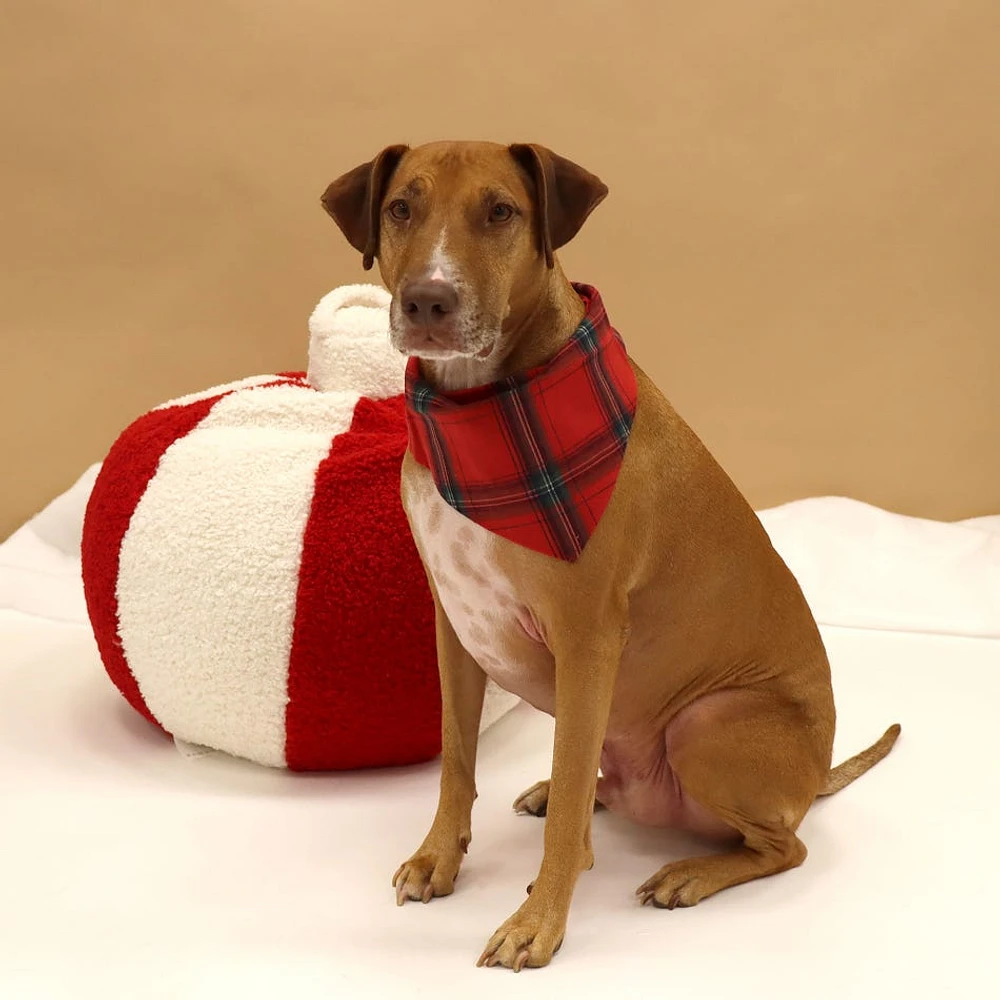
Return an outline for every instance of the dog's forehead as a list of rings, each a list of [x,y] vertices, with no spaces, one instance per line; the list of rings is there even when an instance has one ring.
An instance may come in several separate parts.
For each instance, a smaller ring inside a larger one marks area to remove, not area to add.
[[[407,152],[400,163],[394,178],[397,185],[448,191],[455,195],[464,190],[472,191],[499,185],[507,188],[514,194],[527,194],[527,186],[523,173],[507,147],[497,143],[481,142],[436,142],[417,147]]]

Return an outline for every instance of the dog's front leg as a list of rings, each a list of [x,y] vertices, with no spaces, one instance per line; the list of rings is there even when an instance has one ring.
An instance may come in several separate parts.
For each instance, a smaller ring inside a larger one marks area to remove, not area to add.
[[[442,698],[442,765],[438,808],[431,828],[417,852],[397,870],[393,880],[398,906],[410,899],[428,902],[434,897],[451,894],[462,860],[471,840],[471,813],[475,796],[475,764],[486,677],[479,666],[462,646],[435,595],[437,647]]]
[[[601,750],[608,722],[613,692],[624,641],[624,629],[604,618],[601,631],[581,630],[579,621],[560,627],[561,639],[551,643],[555,655],[556,703],[553,761],[541,868],[526,901],[493,935],[477,964],[508,966],[518,972],[525,966],[545,966],[562,942],[573,892],[580,872],[592,867],[591,822]]]

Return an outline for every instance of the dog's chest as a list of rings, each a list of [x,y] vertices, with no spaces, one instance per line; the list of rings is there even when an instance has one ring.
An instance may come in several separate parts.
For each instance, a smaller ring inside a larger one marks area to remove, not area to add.
[[[457,512],[439,494],[427,469],[413,465],[404,478],[403,497],[418,550],[436,588],[442,606],[461,644],[498,685],[549,712],[552,699],[552,658],[526,605],[520,600],[515,582],[501,570],[496,555],[499,541],[495,535]]]

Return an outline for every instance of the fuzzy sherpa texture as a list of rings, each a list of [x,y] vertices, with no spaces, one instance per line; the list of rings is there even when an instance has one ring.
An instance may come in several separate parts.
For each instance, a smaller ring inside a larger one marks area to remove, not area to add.
[[[320,300],[309,319],[310,342],[307,374],[309,383],[321,391],[352,391],[371,398],[385,398],[402,392],[406,359],[389,345],[388,316],[391,297],[385,289],[368,283],[335,288]]]
[[[207,746],[268,765],[308,770],[407,764],[429,759],[440,750],[440,708],[432,602],[399,498],[399,470],[407,442],[402,397],[403,362],[388,349],[387,293],[372,286],[350,286],[325,296],[310,320],[310,379],[301,373],[255,376],[173,400],[138,419],[119,438],[102,466],[87,507],[82,548],[86,602],[107,673],[134,707],[185,745]],[[517,702],[490,684],[482,723],[485,729]]]

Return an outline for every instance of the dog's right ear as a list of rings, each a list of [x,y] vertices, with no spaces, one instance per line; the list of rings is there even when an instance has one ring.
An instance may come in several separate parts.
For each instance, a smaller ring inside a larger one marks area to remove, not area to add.
[[[363,268],[369,270],[378,254],[381,206],[387,184],[403,155],[408,151],[409,147],[401,144],[386,147],[372,161],[362,164],[330,183],[320,200],[324,208],[336,222],[350,244],[363,254]]]

